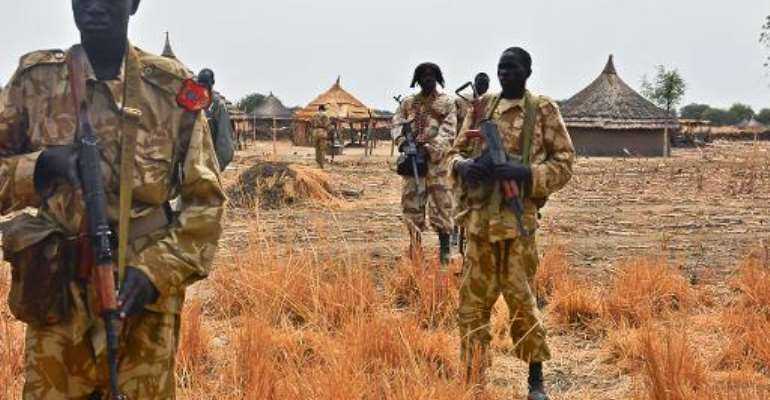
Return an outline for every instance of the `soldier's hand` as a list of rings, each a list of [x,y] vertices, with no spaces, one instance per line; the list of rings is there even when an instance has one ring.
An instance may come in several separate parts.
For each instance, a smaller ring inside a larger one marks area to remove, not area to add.
[[[131,267],[127,267],[124,280],[120,290],[118,301],[120,315],[121,319],[141,313],[146,305],[154,303],[160,294],[145,273],[138,269]]]
[[[36,162],[33,181],[36,192],[43,197],[47,196],[61,184],[67,184],[76,188],[80,186],[77,163],[78,163],[78,146],[75,144],[49,147],[41,153]]]
[[[455,171],[462,179],[465,184],[475,186],[486,180],[489,176],[489,171],[483,164],[473,160],[463,160],[455,163],[454,166]]]
[[[526,165],[509,161],[504,164],[496,165],[494,168],[494,177],[500,180],[514,180],[520,183],[531,183],[532,179],[532,172],[530,167]]]

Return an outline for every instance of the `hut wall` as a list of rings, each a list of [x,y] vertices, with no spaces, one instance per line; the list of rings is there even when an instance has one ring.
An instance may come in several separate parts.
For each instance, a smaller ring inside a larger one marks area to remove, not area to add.
[[[581,128],[571,127],[569,132],[578,155],[585,156],[620,157],[629,157],[624,149],[634,156],[649,157],[663,157],[663,149],[664,133],[662,129],[658,130],[607,130],[596,128]]]

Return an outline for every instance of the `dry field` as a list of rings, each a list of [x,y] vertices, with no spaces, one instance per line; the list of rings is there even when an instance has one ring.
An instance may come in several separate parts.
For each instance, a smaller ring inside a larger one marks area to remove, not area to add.
[[[702,150],[676,150],[671,160],[579,159],[571,185],[551,199],[543,214],[539,241],[544,256],[536,284],[551,337],[554,359],[545,366],[552,399],[631,399],[635,400],[732,399],[756,400],[770,398],[770,207],[770,143],[719,142]],[[182,329],[178,370],[180,399],[471,399],[458,364],[458,341],[454,318],[457,297],[455,280],[444,286],[435,274],[434,235],[426,235],[427,265],[415,266],[401,258],[407,242],[399,221],[399,178],[388,169],[389,146],[382,145],[370,159],[359,149],[350,149],[324,172],[331,183],[356,197],[316,201],[276,209],[232,208],[228,214],[228,225],[213,275],[191,289]],[[525,366],[509,355],[511,344],[506,338],[506,311],[500,302],[493,320],[495,361],[482,399],[525,398]],[[23,329],[1,308],[0,317],[0,398],[18,399],[23,364],[21,354]],[[270,158],[271,145],[260,143],[241,153],[224,177],[229,187],[255,160]],[[280,143],[278,159],[312,166],[312,150]],[[7,291],[7,269],[0,280],[0,296]]]

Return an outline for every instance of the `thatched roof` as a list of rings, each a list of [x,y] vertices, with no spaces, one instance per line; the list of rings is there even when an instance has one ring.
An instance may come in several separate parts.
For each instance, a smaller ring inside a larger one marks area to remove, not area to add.
[[[279,99],[270,92],[270,93],[259,106],[254,109],[252,116],[258,119],[291,119],[293,115],[292,111],[285,107]]]
[[[753,117],[749,118],[747,118],[742,121],[736,125],[738,128],[753,129],[764,129],[765,127],[763,124],[758,121]]]
[[[562,114],[568,127],[583,127],[619,130],[626,129],[662,129],[667,126],[671,128],[677,128],[676,120],[665,111],[649,101],[635,91],[622,80],[617,73],[611,54],[602,73],[591,84],[564,103],[561,108]]]
[[[161,55],[167,58],[176,59],[175,53],[174,52],[171,46],[169,36],[169,32],[166,32],[165,42],[163,50]]]
[[[328,90],[320,95],[301,110],[295,114],[296,119],[305,121],[309,120],[318,113],[319,106],[323,104],[327,105],[327,112],[333,117],[348,120],[366,120],[370,118],[370,109],[351,94],[342,88],[338,77],[336,83]]]

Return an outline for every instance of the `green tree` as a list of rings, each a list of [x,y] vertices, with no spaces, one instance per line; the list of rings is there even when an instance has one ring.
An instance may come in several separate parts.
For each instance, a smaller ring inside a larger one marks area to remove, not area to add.
[[[687,86],[684,80],[676,69],[667,70],[663,65],[656,66],[656,72],[652,81],[647,80],[647,76],[643,77],[641,87],[643,95],[660,107],[664,109],[670,114],[675,110],[675,106],[680,103],[686,91]]]
[[[717,126],[721,126],[730,125],[734,123],[734,117],[732,114],[725,110],[717,108],[710,108],[702,114],[702,119],[710,121],[712,125]]]
[[[676,107],[681,101],[686,91],[687,86],[684,80],[676,69],[667,70],[663,65],[659,65],[656,69],[654,80],[649,82],[645,76],[642,82],[642,94],[662,108],[671,116],[675,116],[676,112]],[[664,156],[669,156],[669,141],[668,128],[664,128]]]
[[[770,108],[763,108],[758,112],[756,117],[757,121],[765,125],[770,125]]]
[[[688,119],[704,119],[703,116],[705,112],[711,108],[709,105],[703,104],[692,103],[685,106],[681,108],[679,114],[681,118]]]
[[[252,93],[245,96],[237,102],[237,107],[241,110],[247,113],[250,113],[255,110],[258,106],[262,104],[266,98],[266,96],[262,94],[256,93]]]
[[[755,113],[751,106],[739,103],[734,103],[728,111],[732,118],[731,124],[736,124],[754,117]]]

